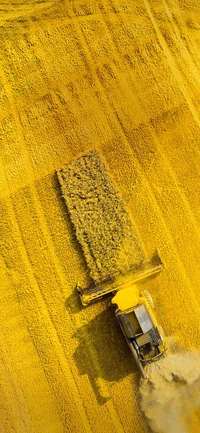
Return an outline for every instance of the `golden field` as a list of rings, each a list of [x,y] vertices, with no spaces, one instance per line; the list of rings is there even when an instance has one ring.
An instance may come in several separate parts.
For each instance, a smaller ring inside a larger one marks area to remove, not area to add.
[[[0,0],[1,64],[0,89],[1,145],[0,195],[1,247],[1,296],[2,300],[1,327],[1,433],[147,433],[149,428],[139,406],[138,388],[140,376],[114,318],[114,313],[105,300],[83,309],[74,288],[78,280],[84,287],[88,282],[88,272],[83,254],[74,233],[55,172],[82,153],[95,148],[104,158],[147,256],[151,257],[156,247],[166,267],[159,276],[144,283],[152,294],[156,307],[156,315],[167,336],[175,336],[181,346],[199,349],[200,309],[200,167],[200,0],[53,0],[45,1],[29,0],[10,2]],[[192,432],[200,431],[200,418],[196,414]]]

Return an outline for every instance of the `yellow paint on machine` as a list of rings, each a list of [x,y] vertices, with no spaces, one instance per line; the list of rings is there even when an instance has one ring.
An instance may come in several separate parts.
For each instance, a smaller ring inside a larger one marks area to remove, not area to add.
[[[130,0],[80,0],[57,2],[51,0],[42,2],[23,0],[10,3],[2,0],[0,22],[0,118],[1,122],[0,197],[1,246],[0,255],[2,314],[0,319],[1,333],[1,380],[2,386],[1,431],[7,433],[103,433],[147,433],[149,428],[138,402],[139,373],[115,320],[114,310],[104,301],[82,308],[75,287],[78,280],[82,288],[89,284],[89,273],[61,194],[56,172],[90,149],[95,149],[106,163],[138,238],[148,258],[158,248],[165,267],[160,274],[141,283],[152,295],[156,308],[156,318],[167,336],[175,335],[180,345],[199,350],[200,274],[199,260],[200,252],[200,172],[200,124],[199,120],[200,76],[199,32],[200,6],[197,0],[134,1]],[[187,432],[199,433],[200,423],[197,407],[191,407],[191,415],[187,412],[182,422]],[[188,396],[184,394],[183,407]],[[194,382],[191,389],[196,391]]]

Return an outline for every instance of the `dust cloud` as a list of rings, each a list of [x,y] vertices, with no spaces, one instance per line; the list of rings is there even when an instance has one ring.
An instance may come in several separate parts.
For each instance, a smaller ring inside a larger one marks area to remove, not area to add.
[[[141,381],[140,388],[141,407],[153,432],[160,433],[196,433],[200,431],[200,353],[191,351],[186,352],[172,353],[168,352],[166,356],[157,362],[150,364],[147,369],[148,381]]]

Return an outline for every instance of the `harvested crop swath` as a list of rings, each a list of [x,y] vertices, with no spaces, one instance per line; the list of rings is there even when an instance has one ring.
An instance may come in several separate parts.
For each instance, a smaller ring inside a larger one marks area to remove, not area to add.
[[[97,280],[101,279],[120,270],[123,272],[134,266],[138,266],[143,259],[143,252],[139,241],[134,231],[132,223],[112,182],[106,167],[100,158],[96,150],[92,150],[73,161],[57,172],[62,191],[72,222],[75,226],[77,238],[81,245],[92,277]]]

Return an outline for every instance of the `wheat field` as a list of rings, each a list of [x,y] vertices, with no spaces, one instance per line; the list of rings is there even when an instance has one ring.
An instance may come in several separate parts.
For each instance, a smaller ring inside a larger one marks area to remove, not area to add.
[[[165,266],[159,276],[143,283],[151,292],[156,308],[156,316],[166,335],[175,337],[183,347],[199,349],[200,315],[200,167],[200,5],[198,0],[16,0],[12,2],[1,0],[0,5],[0,72],[1,160],[0,180],[1,266],[1,433],[149,433],[149,427],[140,408],[138,390],[140,375],[116,323],[113,311],[105,299],[86,308],[82,307],[75,288],[77,281],[83,286],[88,284],[89,276],[84,256],[76,238],[55,172],[84,152],[95,148],[104,159],[146,255],[150,258],[157,247]],[[200,432],[200,419],[196,417],[192,433]]]

